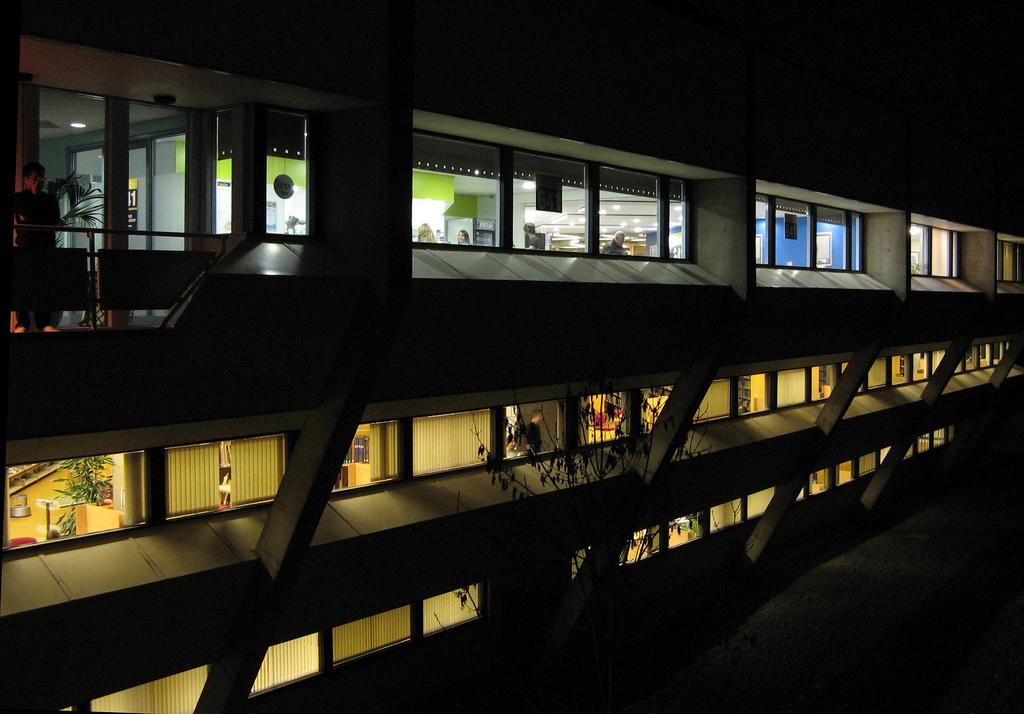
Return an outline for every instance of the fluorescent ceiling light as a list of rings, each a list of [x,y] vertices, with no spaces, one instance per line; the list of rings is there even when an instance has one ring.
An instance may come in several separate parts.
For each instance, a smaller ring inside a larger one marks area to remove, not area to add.
[[[87,124],[80,122],[72,122],[68,125],[72,128],[80,129],[82,128],[86,128]]]
[[[526,180],[528,181],[523,181],[522,188],[524,189],[531,190],[536,188],[536,186],[535,182]]]

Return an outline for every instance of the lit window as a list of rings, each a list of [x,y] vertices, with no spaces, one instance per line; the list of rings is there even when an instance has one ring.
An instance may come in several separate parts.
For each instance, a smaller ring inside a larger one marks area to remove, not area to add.
[[[278,644],[269,647],[251,689],[251,696],[312,675],[319,671],[319,633],[311,634]]]
[[[564,410],[562,401],[552,400],[541,402],[527,403],[505,407],[504,438],[504,458],[513,458],[550,452],[564,446]]]
[[[608,255],[657,257],[660,253],[658,182],[655,176],[602,166],[599,170],[599,253]]]
[[[411,609],[408,605],[397,608],[334,627],[332,631],[333,661],[339,663],[382,648],[410,639]]]
[[[777,407],[783,407],[806,402],[806,369],[795,369],[777,372]]]
[[[521,249],[559,251],[581,253],[587,253],[587,177],[586,164],[521,152],[513,152],[514,169],[512,183],[513,246]]]
[[[728,379],[720,379],[712,382],[700,404],[694,418],[695,422],[704,421],[726,417],[730,416],[730,383]]]
[[[684,544],[702,537],[701,519],[702,513],[698,512],[678,517],[670,521],[668,525],[668,547],[673,548]]]
[[[440,632],[460,624],[480,618],[482,613],[481,588],[479,584],[474,584],[435,596],[423,601],[422,606],[423,629],[425,636]]]
[[[737,382],[737,413],[740,415],[768,410],[768,396],[767,375],[763,373],[740,376]]]
[[[88,456],[8,466],[8,508],[5,514],[6,530],[11,547],[116,529],[146,522],[146,471],[143,451]]]
[[[412,427],[413,455],[413,474],[416,476],[479,464],[481,445],[486,451],[491,449],[491,425],[490,410],[485,409],[474,411],[414,418]]]
[[[335,483],[335,491],[389,480],[398,477],[398,423],[394,421],[367,423],[358,426]]]
[[[629,540],[620,556],[620,564],[624,565],[636,563],[651,556],[660,549],[660,538],[659,529],[656,525],[632,533]]]
[[[734,500],[714,506],[710,510],[710,531],[713,533],[720,530],[742,522],[742,499],[734,499]]]
[[[498,205],[499,188],[498,169],[498,153],[495,148],[469,142],[418,134],[413,134],[411,227],[413,243],[487,247],[499,246]]]
[[[772,487],[753,493],[747,496],[747,515],[748,519],[762,515],[766,510],[775,492],[775,487]]]

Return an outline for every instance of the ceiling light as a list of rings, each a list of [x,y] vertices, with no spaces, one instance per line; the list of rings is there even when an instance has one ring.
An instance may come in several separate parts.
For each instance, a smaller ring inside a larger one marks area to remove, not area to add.
[[[675,207],[674,205],[674,210],[680,212],[682,211],[682,206],[678,205],[676,205]]]
[[[613,206],[612,204],[612,209],[617,211],[621,209],[621,205],[615,204]]]
[[[87,124],[80,122],[72,122],[68,125],[72,128],[80,129],[85,128],[86,128]]]
[[[632,222],[635,223],[640,223],[640,219],[638,218],[634,218]]]
[[[607,213],[608,212],[604,209],[600,209],[599,211],[599,215],[606,215]]]
[[[532,181],[527,180],[522,182],[522,188],[527,190],[531,190],[536,188],[536,184]]]

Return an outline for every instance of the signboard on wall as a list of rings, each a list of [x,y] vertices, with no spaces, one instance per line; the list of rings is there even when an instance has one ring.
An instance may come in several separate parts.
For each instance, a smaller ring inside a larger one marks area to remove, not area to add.
[[[129,230],[135,230],[138,226],[138,178],[128,178],[128,205],[127,226]]]
[[[560,213],[562,212],[562,190],[561,179],[556,176],[550,176],[538,174],[536,180],[535,208],[539,211],[546,211]]]

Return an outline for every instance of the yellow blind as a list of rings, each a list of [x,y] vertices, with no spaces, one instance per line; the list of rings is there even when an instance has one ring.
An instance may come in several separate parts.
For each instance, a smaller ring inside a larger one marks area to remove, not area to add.
[[[741,503],[740,498],[732,501],[715,506],[710,510],[711,532],[713,532],[731,526],[741,521]]]
[[[750,494],[748,498],[747,512],[748,518],[751,518],[762,515],[767,508],[775,490],[773,486],[769,488]]]
[[[219,478],[219,447],[217,443],[171,448],[166,450],[167,487],[167,503],[168,515],[175,516],[212,510],[216,508],[219,502],[218,492]]]
[[[337,626],[333,628],[333,662],[340,662],[365,653],[408,639],[410,635],[410,605],[401,607]]]
[[[252,687],[251,694],[255,694],[287,683],[315,673],[319,670],[318,632],[274,645],[269,648]]]
[[[92,700],[92,710],[107,712],[135,712],[145,714],[190,714],[194,711],[207,677],[207,665],[196,668]]]
[[[490,410],[478,410],[470,412],[418,418],[413,420],[413,466],[415,476],[479,463],[478,450],[481,443],[490,449]]]
[[[393,478],[398,475],[398,425],[396,421],[370,424],[370,455],[371,481],[378,481]]]
[[[729,387],[729,380],[723,379],[712,382],[699,407],[694,419],[696,421],[718,418],[728,416],[730,412]]]
[[[275,495],[283,475],[284,467],[284,439],[282,435],[236,440],[232,441],[232,504],[236,506],[257,501],[272,499]]]
[[[480,614],[480,589],[479,584],[471,584],[460,591],[469,593],[464,605],[458,594],[460,589],[432,597],[423,601],[423,626],[424,634],[431,634],[466,621],[478,618]]]

